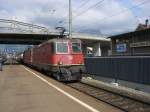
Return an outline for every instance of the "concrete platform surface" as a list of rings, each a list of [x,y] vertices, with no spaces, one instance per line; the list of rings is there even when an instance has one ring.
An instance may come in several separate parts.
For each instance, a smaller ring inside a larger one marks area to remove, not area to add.
[[[80,92],[60,83],[54,80],[49,77],[28,68],[27,69],[22,65],[6,65],[3,67],[3,71],[0,71],[0,112],[121,112],[121,110],[115,108],[107,104],[93,98]]]

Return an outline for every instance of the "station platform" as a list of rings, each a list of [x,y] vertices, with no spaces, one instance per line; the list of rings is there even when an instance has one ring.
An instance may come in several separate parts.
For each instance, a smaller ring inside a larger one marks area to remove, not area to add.
[[[93,98],[70,87],[54,80],[49,77],[42,74],[38,72],[26,67],[22,65],[4,65],[3,70],[4,71],[0,71],[0,112],[120,112],[122,111],[112,106]]]
[[[150,103],[150,94],[145,92],[141,91],[126,87],[122,86],[117,83],[111,83],[105,82],[91,78],[92,77],[85,77],[82,79],[82,83],[88,84],[93,86],[97,88],[104,89],[104,90],[109,91],[125,96],[130,98],[133,99],[148,103],[149,105]]]

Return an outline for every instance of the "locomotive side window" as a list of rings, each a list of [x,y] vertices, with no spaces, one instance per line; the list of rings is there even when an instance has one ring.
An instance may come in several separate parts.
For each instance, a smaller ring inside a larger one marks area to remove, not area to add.
[[[57,51],[57,53],[68,53],[68,44],[66,43],[57,42],[56,46],[57,45],[56,47]]]
[[[72,43],[72,49],[74,53],[78,53],[81,52],[81,47],[80,43]]]

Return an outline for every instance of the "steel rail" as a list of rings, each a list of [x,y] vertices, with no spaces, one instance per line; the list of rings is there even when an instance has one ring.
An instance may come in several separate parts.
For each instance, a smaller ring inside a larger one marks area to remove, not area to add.
[[[91,85],[79,82],[75,83],[68,83],[67,85],[75,89],[77,89],[77,90],[89,95],[97,99],[113,106],[122,110],[126,112],[150,112],[150,104],[130,98],[126,96],[121,95],[113,92],[98,88]]]

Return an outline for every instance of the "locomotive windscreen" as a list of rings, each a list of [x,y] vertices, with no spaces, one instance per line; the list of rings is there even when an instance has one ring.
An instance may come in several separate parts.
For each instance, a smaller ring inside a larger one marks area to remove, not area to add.
[[[72,49],[74,53],[78,53],[81,52],[81,47],[80,43],[72,43]]]
[[[68,53],[68,44],[63,42],[64,43],[58,42],[57,43],[57,48],[56,46],[57,52],[58,53]]]

